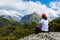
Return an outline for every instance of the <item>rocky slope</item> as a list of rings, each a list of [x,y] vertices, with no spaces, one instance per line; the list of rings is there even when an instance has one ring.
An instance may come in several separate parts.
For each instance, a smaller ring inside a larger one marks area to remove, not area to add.
[[[50,33],[45,33],[33,34],[23,38],[19,39],[20,40],[60,40],[60,32],[48,32]]]
[[[11,20],[15,20],[19,22],[20,22],[20,21],[23,16],[23,15],[15,11],[9,11],[2,9],[0,11],[0,17],[5,18]]]
[[[41,19],[41,17],[36,13],[32,13],[34,14],[26,15],[21,19],[21,23],[26,23],[24,22],[28,23],[35,22],[35,23],[39,23]]]

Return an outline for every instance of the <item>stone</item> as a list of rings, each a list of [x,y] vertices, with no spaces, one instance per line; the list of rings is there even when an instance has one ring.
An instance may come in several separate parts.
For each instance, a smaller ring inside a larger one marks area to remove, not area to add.
[[[20,39],[18,40],[60,40],[60,31],[59,33],[57,32],[50,32],[48,33],[43,33],[33,34]]]

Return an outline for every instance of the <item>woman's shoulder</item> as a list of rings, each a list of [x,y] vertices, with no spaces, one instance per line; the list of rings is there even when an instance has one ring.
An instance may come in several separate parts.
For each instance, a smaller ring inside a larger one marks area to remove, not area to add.
[[[43,21],[48,21],[48,18],[47,20],[43,19],[40,20]]]

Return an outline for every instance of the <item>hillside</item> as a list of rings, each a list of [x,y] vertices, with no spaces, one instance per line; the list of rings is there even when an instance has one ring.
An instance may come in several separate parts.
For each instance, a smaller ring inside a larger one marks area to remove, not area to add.
[[[0,40],[17,40],[21,38],[22,37],[32,34],[34,34],[34,28],[26,28],[25,25],[21,25],[19,22],[12,20],[10,20],[3,18],[0,17]]]
[[[0,17],[0,40],[17,40],[26,36],[33,34],[35,34],[35,27],[37,24],[33,22],[32,23],[31,25],[25,24],[23,24],[23,25],[16,21],[12,20],[10,20],[3,18]],[[60,18],[58,18],[53,20],[49,23],[49,32],[60,32],[59,28],[60,30]]]
[[[18,40],[60,40],[60,18],[57,18],[53,20],[49,23],[49,32],[47,33],[43,33],[33,34],[20,39]]]
[[[19,25],[20,23],[14,20],[9,20],[5,18],[1,18],[0,16],[0,27],[3,27],[12,25],[16,26],[14,25]]]
[[[60,32],[60,18],[57,18],[53,20],[49,23],[49,30],[53,32]]]

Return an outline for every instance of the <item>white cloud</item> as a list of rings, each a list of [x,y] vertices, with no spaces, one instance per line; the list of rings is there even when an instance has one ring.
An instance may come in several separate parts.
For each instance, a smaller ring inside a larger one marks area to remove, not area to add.
[[[17,12],[17,11],[12,10],[6,11],[8,10],[1,9],[0,12],[0,16],[3,15],[7,15],[19,17],[16,15],[24,16],[22,14]]]
[[[44,4],[39,3],[41,2],[32,2],[34,1],[25,2],[21,0],[0,0],[0,8],[4,7],[8,7],[12,8],[16,10],[25,10],[26,12],[24,13],[29,14],[35,12],[41,15],[42,13],[46,13],[48,17],[51,15],[53,16],[57,16],[57,12],[54,10],[52,8],[60,8],[55,6],[57,5],[57,4],[59,5],[60,3],[58,4],[58,3],[55,2],[56,3],[51,2],[50,5],[52,7],[50,8],[49,8]],[[11,12],[12,12],[12,11],[11,10]],[[13,13],[14,13],[14,12],[13,11]]]
[[[52,2],[51,1],[50,6],[52,9],[56,9],[57,14],[59,14],[60,16],[60,2]]]
[[[50,2],[50,7],[54,9],[60,9],[60,2]]]

